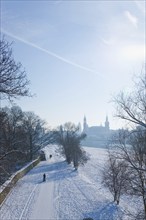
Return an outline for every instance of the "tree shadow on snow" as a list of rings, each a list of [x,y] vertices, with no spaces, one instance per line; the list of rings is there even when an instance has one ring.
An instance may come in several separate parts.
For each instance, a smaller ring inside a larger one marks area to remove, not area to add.
[[[48,172],[47,179],[49,181],[55,181],[67,178],[72,178],[76,176],[77,174],[77,172],[74,172],[73,168],[70,164],[69,166],[66,161],[62,161],[62,162],[55,163],[54,166],[54,170],[51,170],[51,172]]]
[[[66,161],[59,161],[61,162],[57,162],[48,164],[42,162],[41,164],[33,169],[26,174],[32,178],[29,178],[29,182],[40,183],[42,183],[43,177],[44,172],[46,175],[46,181],[44,182],[60,180],[66,178],[71,178],[77,175],[77,172],[74,172],[73,168],[70,164],[69,166]],[[28,182],[28,177],[27,180]]]
[[[113,202],[108,202],[110,203],[105,203],[101,206],[97,207],[97,209],[92,211],[88,213],[84,213],[84,218],[89,218],[89,217],[93,219],[94,220],[121,220],[122,218],[122,211],[121,211],[119,206],[118,206]]]

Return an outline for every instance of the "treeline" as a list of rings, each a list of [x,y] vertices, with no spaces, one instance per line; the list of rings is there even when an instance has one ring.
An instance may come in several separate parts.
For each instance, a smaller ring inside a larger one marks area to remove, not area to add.
[[[6,107],[1,109],[0,114],[1,129],[0,130],[0,150],[1,148],[0,157],[0,166],[1,178],[0,183],[2,184],[5,180],[9,176],[14,172],[22,167],[26,163],[35,159],[38,155],[38,151],[44,146],[48,144],[50,140],[49,137],[50,133],[45,127],[45,122],[32,112],[23,112],[20,107],[14,106],[10,108]]]

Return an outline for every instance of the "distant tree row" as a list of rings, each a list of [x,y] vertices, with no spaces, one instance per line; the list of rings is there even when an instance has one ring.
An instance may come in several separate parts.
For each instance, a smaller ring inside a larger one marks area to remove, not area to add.
[[[135,83],[134,90],[130,94],[126,94],[122,92],[114,99],[116,106],[116,116],[128,122],[129,129],[127,130],[121,129],[118,134],[114,136],[110,144],[110,148],[108,154],[108,161],[103,172],[103,181],[104,185],[108,188],[113,195],[115,201],[119,204],[120,198],[122,194],[140,197],[143,205],[142,209],[138,211],[137,216],[133,216],[133,219],[146,219],[146,73],[142,73],[136,81]]]

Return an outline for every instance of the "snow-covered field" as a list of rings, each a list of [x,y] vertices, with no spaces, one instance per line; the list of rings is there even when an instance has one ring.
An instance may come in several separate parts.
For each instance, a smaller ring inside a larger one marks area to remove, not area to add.
[[[56,146],[50,145],[44,149],[47,155],[47,161],[43,161],[20,180],[17,183],[13,190],[11,191],[2,205],[0,212],[0,220],[13,220],[17,219],[22,220],[26,219],[41,220],[79,220],[89,217],[95,220],[130,220],[133,218],[124,214],[129,211],[133,213],[139,209],[140,204],[135,198],[122,197],[119,207],[113,203],[113,198],[108,189],[104,188],[101,182],[101,172],[104,167],[107,153],[105,149],[84,147],[90,156],[90,159],[85,166],[79,167],[78,171],[74,171],[72,165],[67,165],[64,159],[56,151]],[[43,173],[46,173],[46,182],[42,182],[43,177]],[[54,155],[50,160],[49,156],[50,154]]]

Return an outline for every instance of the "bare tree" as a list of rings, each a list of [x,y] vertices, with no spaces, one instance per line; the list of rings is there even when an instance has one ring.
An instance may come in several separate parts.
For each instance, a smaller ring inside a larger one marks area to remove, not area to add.
[[[24,112],[23,121],[23,125],[24,131],[26,138],[25,143],[26,141],[28,155],[30,156],[30,160],[32,160],[34,155],[35,155],[42,146],[43,144],[45,134],[44,129],[45,121],[42,120],[36,115],[32,112]]]
[[[118,149],[117,154],[117,158],[125,161],[128,165],[131,175],[129,179],[130,186],[130,190],[127,192],[132,195],[136,195],[141,197],[143,204],[144,219],[146,219],[146,194],[145,190],[146,186],[146,73],[142,72],[135,82],[133,91],[128,94],[122,92],[113,100],[116,106],[116,116],[121,119],[128,123],[132,128],[128,133],[123,130],[116,139],[116,145]]]
[[[25,163],[26,159],[25,152],[25,146],[24,144],[25,138],[23,134],[22,119],[23,115],[22,111],[19,106],[15,106],[10,109],[6,107],[2,109],[1,109],[0,113],[1,117],[0,136],[0,168],[2,177],[1,179],[2,183],[4,179],[8,176],[15,170],[16,170],[16,166],[18,166],[18,164],[22,164]]]
[[[28,88],[29,82],[27,79],[27,78],[25,70],[24,71],[22,65],[20,62],[16,63],[13,57],[11,46],[11,44],[6,41],[3,36],[3,39],[0,39],[0,99],[7,99],[12,100],[13,98],[17,98],[21,96],[30,96],[29,90]]]
[[[109,190],[112,194],[114,198],[114,203],[115,201],[118,205],[119,204],[120,198],[121,195],[125,193],[128,189],[129,181],[128,182],[129,178],[130,172],[129,172],[127,163],[123,160],[120,160],[115,157],[112,151],[109,151],[108,154],[108,160],[103,171],[102,172],[103,183]]]
[[[127,94],[123,92],[120,92],[119,95],[118,95],[113,98],[113,102],[115,103],[116,111],[116,112],[115,116],[126,121],[130,122],[130,124],[135,125],[133,124],[143,126],[145,129],[146,127],[146,73],[144,72],[142,72],[135,83],[134,84],[134,89],[131,93]]]
[[[126,132],[126,135],[123,129],[123,132],[119,134],[119,144],[116,145],[117,149],[116,156],[117,158],[125,161],[128,165],[129,172],[130,174],[128,178],[128,179],[130,186],[129,191],[128,189],[127,194],[134,195],[140,197],[143,204],[143,210],[145,218],[146,220],[146,190],[145,192],[146,184],[146,131],[143,127],[138,127],[138,128],[129,132],[128,137]]]
[[[0,184],[4,182],[11,174],[21,167],[27,162],[38,156],[39,149],[48,144],[50,136],[48,131],[47,133],[44,126],[45,122],[38,117],[38,116],[31,112],[23,112],[20,107],[14,106],[10,109],[6,107],[1,109],[0,114],[1,125],[0,128],[0,171],[1,175]]]
[[[60,126],[58,131],[54,132],[56,133],[56,141],[61,147],[61,152],[65,157],[68,164],[69,162],[69,165],[72,161],[76,170],[80,164],[85,164],[83,163],[87,162],[88,158],[85,151],[84,152],[80,145],[82,140],[87,136],[84,134],[80,134],[79,131],[79,127],[70,122],[67,123],[65,123],[64,126]]]

